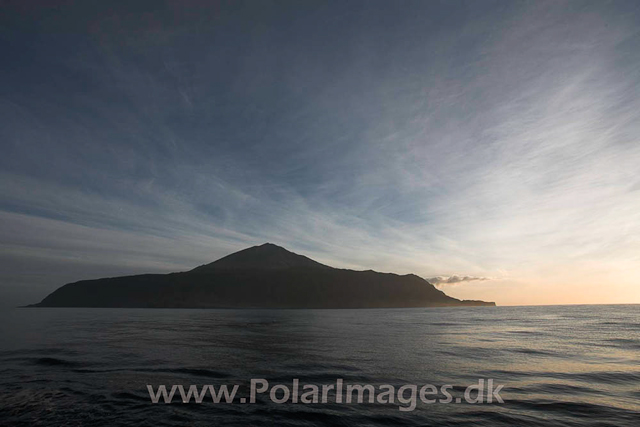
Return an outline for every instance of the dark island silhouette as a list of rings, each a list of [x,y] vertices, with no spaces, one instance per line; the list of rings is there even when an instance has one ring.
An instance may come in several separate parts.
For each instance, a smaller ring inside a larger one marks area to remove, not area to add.
[[[81,281],[64,285],[31,307],[111,307],[134,308],[394,308],[460,306],[495,306],[495,303],[471,300],[460,300],[448,296],[427,281],[413,274],[401,275],[372,271],[357,271],[330,267],[271,243],[267,243],[237,252],[189,271],[166,274],[147,274]]]

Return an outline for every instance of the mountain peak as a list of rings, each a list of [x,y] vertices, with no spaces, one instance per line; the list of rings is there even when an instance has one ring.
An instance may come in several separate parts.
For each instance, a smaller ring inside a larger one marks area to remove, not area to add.
[[[443,306],[492,306],[496,304],[478,301],[462,301],[448,296],[423,279],[416,276],[332,268],[273,244],[269,243],[242,250],[188,272],[164,274],[150,274],[83,281],[68,284],[59,288],[35,306],[42,307],[130,307],[219,308],[389,308]]]
[[[275,250],[280,249],[284,250],[288,252],[285,248],[274,244],[269,242],[259,245],[247,249],[258,248],[268,249]]]
[[[205,271],[213,269],[265,269],[269,270],[301,267],[330,268],[309,258],[289,251],[283,247],[270,243],[265,243],[258,246],[254,246],[234,253],[224,257],[212,263],[198,267],[193,271]]]

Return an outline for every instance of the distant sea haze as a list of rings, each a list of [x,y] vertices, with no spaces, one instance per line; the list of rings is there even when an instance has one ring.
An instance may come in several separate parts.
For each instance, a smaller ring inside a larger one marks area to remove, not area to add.
[[[637,360],[640,349],[640,305],[614,305],[604,306],[475,307],[341,310],[218,310],[71,308],[11,309],[0,313],[0,421],[7,426],[58,425],[98,426],[171,425],[275,425],[282,426],[335,425],[442,426],[614,426],[635,427],[640,416],[640,365]],[[302,384],[335,384],[338,377],[348,384],[392,385],[397,388],[407,384],[451,384],[454,403],[418,404],[413,411],[400,411],[398,403],[326,404],[273,403],[267,393],[256,394],[256,404],[152,403],[147,386],[179,384],[245,385],[239,396],[247,398],[250,378],[263,378],[271,384],[290,384],[295,377]],[[491,379],[505,387],[499,392],[505,403],[468,404],[464,400],[465,389],[480,378]]]

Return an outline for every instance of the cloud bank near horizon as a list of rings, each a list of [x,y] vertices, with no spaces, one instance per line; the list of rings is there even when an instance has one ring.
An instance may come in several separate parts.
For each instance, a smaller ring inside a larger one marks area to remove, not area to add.
[[[467,276],[453,275],[451,276],[437,276],[425,279],[430,283],[437,287],[443,287],[447,285],[452,285],[459,284],[465,282],[495,280],[489,277]]]

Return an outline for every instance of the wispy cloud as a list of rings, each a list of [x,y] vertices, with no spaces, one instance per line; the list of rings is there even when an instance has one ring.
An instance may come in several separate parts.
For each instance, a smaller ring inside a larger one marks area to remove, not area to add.
[[[351,4],[337,2],[322,10],[291,9],[289,14],[227,9],[180,17],[159,8],[145,24],[123,9],[76,21],[74,12],[65,14],[77,38],[53,37],[56,24],[44,19],[38,28],[22,28],[24,20],[9,21],[2,44],[25,53],[1,71],[6,90],[0,102],[3,155],[0,159],[0,228],[3,271],[14,280],[22,274],[12,267],[19,256],[58,272],[66,259],[83,277],[118,271],[116,263],[138,272],[193,266],[249,245],[272,241],[336,266],[432,276],[450,271],[459,275],[442,277],[440,286],[498,276],[503,269],[520,282],[549,280],[560,268],[590,274],[590,265],[628,272],[639,260],[640,206],[637,189],[637,165],[640,158],[640,99],[637,95],[640,62],[637,11],[624,2],[590,3],[578,9],[565,2],[514,3],[497,9],[478,4],[416,2],[402,9],[383,1],[364,14]],[[108,267],[77,268],[80,259],[93,266],[110,259]],[[500,302],[500,290],[484,297]]]
[[[438,287],[442,287],[448,285],[458,284],[464,282],[480,281],[493,280],[489,277],[467,276],[463,276],[454,275],[450,276],[438,276],[425,279],[430,283]]]

